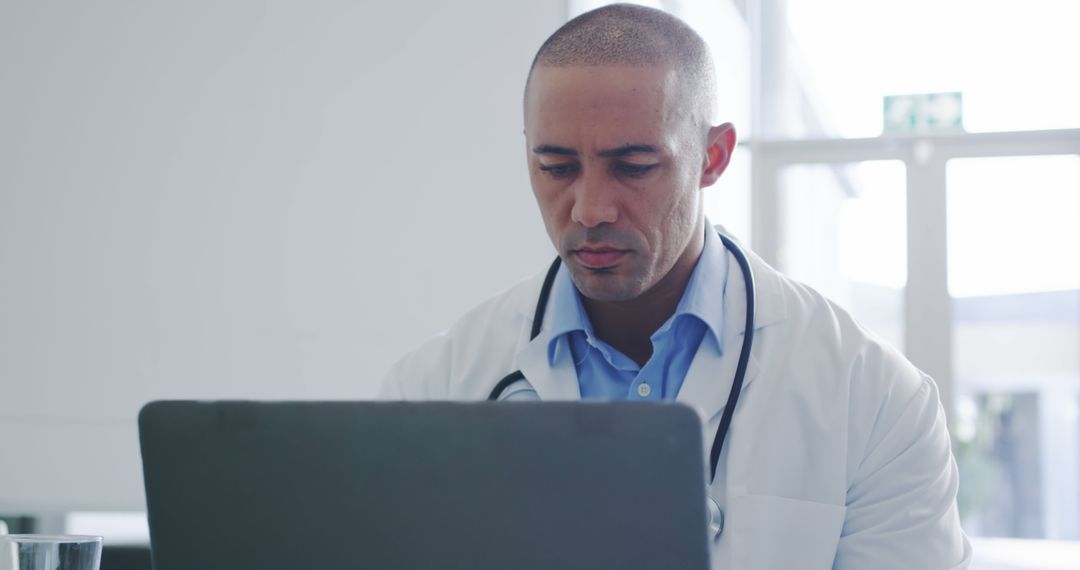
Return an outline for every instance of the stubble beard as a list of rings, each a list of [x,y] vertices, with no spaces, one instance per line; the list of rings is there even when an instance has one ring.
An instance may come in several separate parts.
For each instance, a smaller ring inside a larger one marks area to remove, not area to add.
[[[618,271],[611,269],[593,269],[581,267],[570,267],[570,273],[571,279],[582,296],[595,301],[606,302],[615,302],[630,301],[639,297],[647,290],[645,276],[638,271],[632,271],[624,273],[627,268],[619,268],[623,271]]]

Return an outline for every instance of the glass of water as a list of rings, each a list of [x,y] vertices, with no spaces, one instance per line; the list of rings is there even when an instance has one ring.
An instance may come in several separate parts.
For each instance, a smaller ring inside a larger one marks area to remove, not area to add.
[[[0,535],[0,570],[99,570],[102,545],[102,538],[97,536],[62,535],[25,535]]]

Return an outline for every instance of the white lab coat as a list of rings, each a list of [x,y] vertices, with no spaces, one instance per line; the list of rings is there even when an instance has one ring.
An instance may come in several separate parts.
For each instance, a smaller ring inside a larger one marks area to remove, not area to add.
[[[722,454],[718,474],[709,491],[725,511],[725,530],[711,553],[713,569],[825,569],[923,570],[968,567],[972,550],[961,529],[956,504],[958,477],[936,384],[893,349],[866,333],[848,314],[806,286],[790,280],[748,252],[757,283],[756,335],[743,387]],[[528,380],[513,385],[502,394],[504,399],[574,400],[580,397],[576,372],[568,350],[556,355],[555,365],[548,366],[546,349],[551,339],[545,330],[530,342],[530,331],[543,273],[474,308],[450,328],[400,360],[389,372],[382,387],[383,398],[483,400],[502,377],[519,368]],[[677,398],[702,414],[706,461],[734,376],[745,319],[745,285],[738,265],[728,252],[729,274],[725,302],[724,355],[712,343],[702,341]]]

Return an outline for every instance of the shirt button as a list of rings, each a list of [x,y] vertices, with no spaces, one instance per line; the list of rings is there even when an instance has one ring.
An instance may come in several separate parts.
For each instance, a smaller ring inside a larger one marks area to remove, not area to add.
[[[637,391],[639,396],[643,398],[648,397],[651,393],[651,389],[650,385],[646,383],[643,383],[638,385]]]

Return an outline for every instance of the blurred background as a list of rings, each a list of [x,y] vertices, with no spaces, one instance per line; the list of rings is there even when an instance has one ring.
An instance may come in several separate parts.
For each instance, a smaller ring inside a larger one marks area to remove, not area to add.
[[[565,0],[206,2],[0,0],[0,517],[12,531],[103,533],[110,545],[142,545],[147,540],[135,419],[141,404],[159,398],[360,399],[374,397],[382,374],[394,360],[482,300],[545,268],[553,254],[529,190],[521,125],[521,97],[528,65],[540,43],[566,19],[607,2]],[[776,266],[834,298],[935,378],[941,387],[961,475],[960,507],[965,528],[976,544],[976,569],[1080,568],[1080,72],[1080,2],[1069,0],[683,0],[645,3],[683,17],[711,43],[720,79],[720,108],[742,139],[731,168],[706,195],[708,214]],[[107,558],[102,570],[139,567],[138,548],[133,559]]]

